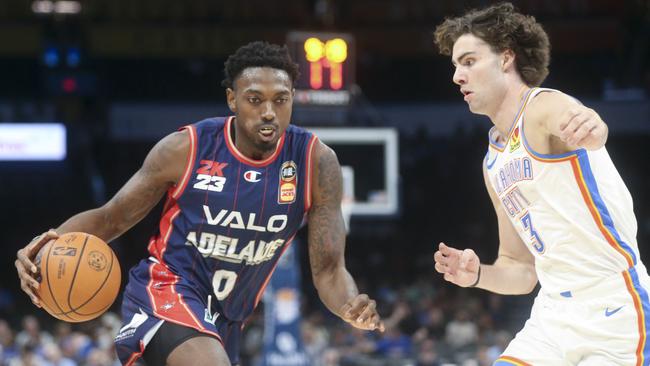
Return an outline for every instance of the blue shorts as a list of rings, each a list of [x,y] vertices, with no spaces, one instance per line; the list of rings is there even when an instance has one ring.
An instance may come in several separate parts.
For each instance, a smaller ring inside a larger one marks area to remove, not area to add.
[[[115,339],[116,350],[121,363],[125,365],[131,365],[142,356],[145,348],[162,324],[166,321],[193,328],[200,332],[210,335],[218,339],[224,347],[233,365],[238,364],[242,322],[229,320],[208,308],[207,300],[200,297],[196,290],[180,281],[180,277],[171,272],[168,268],[153,259],[143,260],[130,271],[128,283],[123,294],[122,313],[123,325]]]

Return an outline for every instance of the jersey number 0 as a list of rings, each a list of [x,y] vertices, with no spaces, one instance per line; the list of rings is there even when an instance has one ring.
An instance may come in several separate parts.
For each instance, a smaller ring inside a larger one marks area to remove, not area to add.
[[[218,270],[214,273],[212,282],[213,288],[215,295],[218,300],[224,300],[230,293],[233,289],[237,278],[237,274],[232,271],[222,270]]]

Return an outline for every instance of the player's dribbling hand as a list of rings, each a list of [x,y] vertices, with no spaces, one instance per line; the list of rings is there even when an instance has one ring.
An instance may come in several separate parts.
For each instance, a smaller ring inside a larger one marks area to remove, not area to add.
[[[593,109],[582,106],[577,106],[567,110],[561,117],[560,128],[560,139],[571,147],[580,147],[592,150],[598,149],[603,146],[606,140],[608,130],[606,125],[597,113]]]
[[[52,240],[56,240],[58,238],[58,234],[53,230],[49,230],[33,239],[29,244],[17,252],[17,257],[15,264],[20,280],[22,290],[29,296],[34,305],[41,307],[39,299],[35,292],[39,285],[37,278],[39,271],[38,267],[34,262],[35,257],[43,246]]]
[[[356,328],[366,330],[378,330],[382,332],[385,330],[384,324],[376,310],[376,301],[371,299],[365,294],[360,294],[350,300],[342,306],[340,312],[342,319]]]
[[[448,246],[440,242],[438,251],[435,252],[434,257],[436,271],[444,275],[444,279],[457,285],[463,287],[468,287],[473,285],[477,281],[480,262],[479,258],[472,249],[459,250]]]

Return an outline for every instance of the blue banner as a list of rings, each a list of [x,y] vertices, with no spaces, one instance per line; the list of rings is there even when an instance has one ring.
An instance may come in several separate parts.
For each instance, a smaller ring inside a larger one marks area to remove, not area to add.
[[[296,248],[300,246],[300,241],[296,237],[280,259],[264,295],[265,313],[264,352],[262,366],[307,366],[311,364],[303,345],[300,328],[301,319],[300,308],[300,266],[296,252]]]

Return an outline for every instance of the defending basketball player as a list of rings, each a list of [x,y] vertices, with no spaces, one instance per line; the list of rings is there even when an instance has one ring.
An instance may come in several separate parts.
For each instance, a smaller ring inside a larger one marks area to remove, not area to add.
[[[502,294],[527,294],[540,282],[541,286],[529,319],[495,365],[650,365],[650,348],[646,341],[650,310],[647,290],[650,284],[646,269],[641,262],[636,241],[636,222],[632,207],[632,198],[605,149],[608,129],[598,114],[560,91],[538,87],[548,74],[549,44],[547,35],[534,18],[517,13],[509,2],[469,12],[462,16],[445,20],[435,31],[435,41],[442,54],[450,55],[455,69],[453,80],[459,87],[471,112],[488,116],[494,125],[489,134],[489,147],[483,165],[485,183],[497,214],[499,234],[498,259],[492,264],[484,264],[471,249],[459,250],[441,243],[434,256],[436,270],[448,281],[463,287],[476,287]]]
[[[334,152],[310,133],[290,124],[295,81],[299,71],[285,48],[256,41],[239,49],[225,64],[227,102],[235,116],[224,118],[210,118],[188,126],[162,139],[150,152],[141,168],[105,206],[75,215],[55,230],[48,232],[19,251],[16,265],[23,289],[37,305],[34,257],[41,246],[61,233],[79,231],[91,233],[107,241],[115,239],[143,218],[165,194],[166,200],[158,233],[151,238],[148,247],[150,255],[131,270],[123,298],[122,311],[125,324],[116,338],[116,348],[122,363],[129,365],[141,358],[149,365],[238,365],[240,337],[244,323],[256,306],[280,256],[290,243],[307,213],[309,255],[314,284],[323,303],[334,313],[355,327],[368,330],[384,329],[374,301],[359,292],[344,263],[345,234],[341,209],[342,182],[340,167]]]

